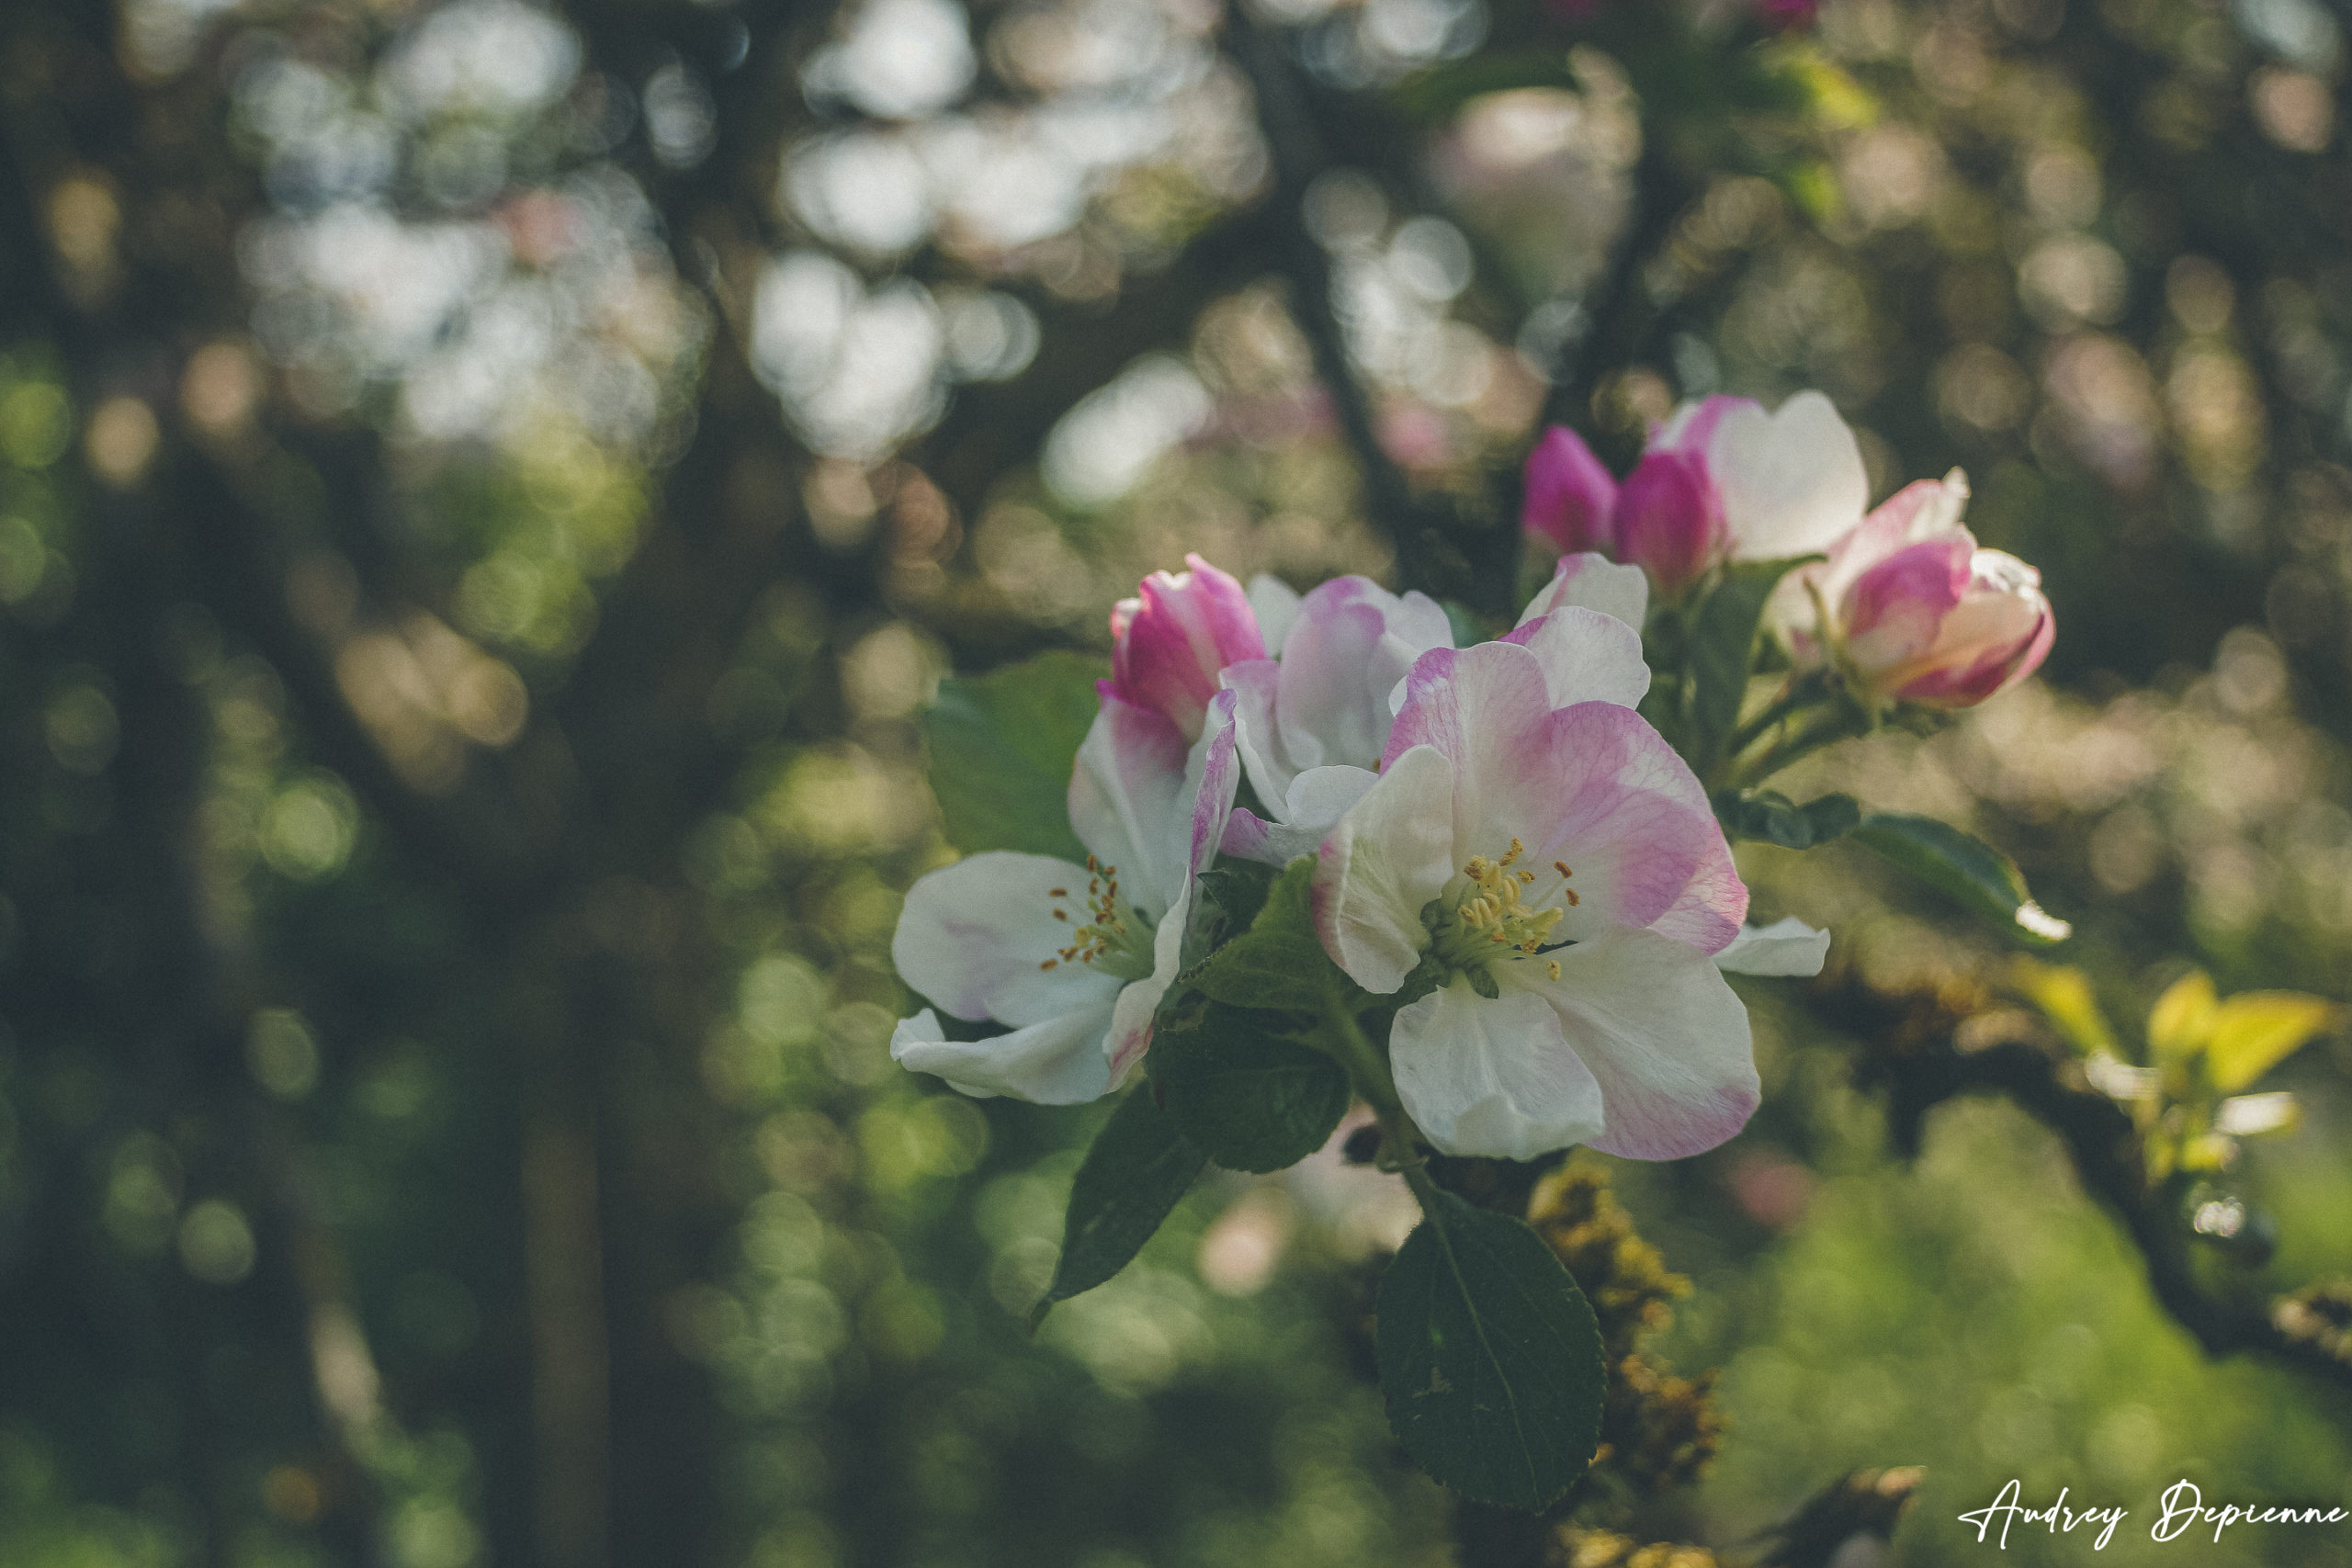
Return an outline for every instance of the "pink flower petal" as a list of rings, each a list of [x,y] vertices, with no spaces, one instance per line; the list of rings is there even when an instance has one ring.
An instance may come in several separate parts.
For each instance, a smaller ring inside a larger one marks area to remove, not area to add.
[[[1549,427],[1529,455],[1525,464],[1521,523],[1525,535],[1544,540],[1564,553],[1608,549],[1611,539],[1611,518],[1618,490],[1617,482],[1579,435],[1563,425]]]
[[[1720,558],[1728,545],[1724,504],[1703,458],[1680,451],[1655,451],[1645,456],[1627,480],[1620,495],[1616,517],[1618,556],[1645,569],[1662,591],[1671,592],[1699,577]]]

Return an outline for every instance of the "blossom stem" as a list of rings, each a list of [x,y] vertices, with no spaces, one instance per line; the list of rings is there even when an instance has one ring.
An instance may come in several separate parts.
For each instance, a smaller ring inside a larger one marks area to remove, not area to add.
[[[1817,750],[1867,731],[1857,725],[1852,715],[1833,711],[1807,728],[1776,743],[1749,764],[1734,770],[1732,782],[1742,788],[1758,784]]]
[[[1373,1110],[1384,1134],[1383,1166],[1401,1174],[1425,1212],[1432,1209],[1438,1190],[1427,1172],[1425,1157],[1415,1151],[1419,1134],[1404,1110],[1385,1055],[1363,1030],[1351,1010],[1335,998],[1326,1012],[1340,1048],[1335,1054],[1349,1071],[1356,1090]]]

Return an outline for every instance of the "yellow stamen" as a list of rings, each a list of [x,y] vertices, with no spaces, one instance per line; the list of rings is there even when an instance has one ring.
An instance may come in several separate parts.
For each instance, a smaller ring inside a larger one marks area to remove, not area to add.
[[[1555,982],[1560,980],[1562,974],[1562,966],[1557,960],[1547,961],[1547,968],[1548,977]]]

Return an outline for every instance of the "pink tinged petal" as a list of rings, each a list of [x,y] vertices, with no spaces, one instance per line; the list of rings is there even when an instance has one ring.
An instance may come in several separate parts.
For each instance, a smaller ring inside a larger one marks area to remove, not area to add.
[[[1827,398],[1811,390],[1796,393],[1770,416],[1755,408],[1732,408],[1720,419],[1706,447],[1708,468],[1719,491],[1733,558],[1740,559],[1775,559],[1823,551],[1860,519],[1867,498],[1867,478],[1856,440]]]
[[[1395,596],[1359,576],[1328,581],[1306,596],[1283,648],[1276,706],[1282,760],[1295,772],[1335,763],[1368,767],[1381,756],[1393,716],[1388,695],[1424,650],[1452,646],[1452,627],[1441,607],[1419,592]],[[1285,777],[1275,794],[1263,796],[1271,808],[1289,786]]]
[[[1187,845],[1185,889],[1187,893],[1217,854],[1235,803],[1241,767],[1238,752],[1238,731],[1235,717],[1237,694],[1223,690],[1210,702],[1204,734],[1188,761],[1186,787],[1193,799]]]
[[[1531,600],[1518,621],[1522,626],[1559,609],[1576,607],[1592,609],[1623,620],[1638,630],[1644,626],[1647,608],[1648,579],[1638,566],[1617,564],[1596,553],[1565,555],[1556,565],[1552,581]]]
[[[1149,1047],[1157,1009],[1180,968],[1182,928],[1191,906],[1189,890],[1183,902],[1162,920],[1155,934],[1153,974],[1126,986],[1119,994],[1099,1046],[1107,1069],[1107,1089],[1122,1086]]]
[[[1501,847],[1516,835],[1526,846],[1525,863],[1539,875],[1526,900],[1538,908],[1566,899],[1548,870],[1557,863],[1570,868],[1565,886],[1577,894],[1556,930],[1580,942],[1617,926],[1649,927],[1709,954],[1728,945],[1740,930],[1748,897],[1698,779],[1655,729],[1629,709],[1606,703],[1586,703],[1548,715],[1541,730],[1502,759],[1508,776],[1457,777],[1457,797],[1475,787],[1504,807],[1473,830],[1476,842]]]
[[[1425,905],[1439,895],[1454,871],[1450,802],[1453,771],[1442,754],[1419,747],[1399,756],[1322,841],[1310,890],[1317,934],[1334,963],[1366,989],[1380,995],[1395,991],[1417,964],[1429,939],[1419,915]]]
[[[1237,750],[1251,786],[1261,801],[1280,801],[1299,769],[1290,759],[1283,740],[1278,715],[1281,667],[1272,659],[1231,665],[1220,676],[1226,689],[1236,695],[1235,720]]]
[[[1960,604],[1969,583],[1973,544],[1963,529],[1951,536],[1906,547],[1860,574],[1837,607],[1842,625],[1846,660],[1865,682],[1874,685],[1892,671],[1907,670],[1937,643],[1944,620]]]
[[[1462,650],[1438,649],[1421,657],[1408,680],[1408,700],[1398,715],[1387,748],[1387,765],[1415,746],[1429,746],[1453,762],[1453,828],[1457,862],[1476,853],[1499,853],[1514,829],[1505,829],[1501,840],[1485,842],[1521,795],[1547,794],[1545,781],[1526,775],[1521,764],[1552,711],[1543,668],[1533,653],[1517,644],[1494,642]]]
[[[1518,987],[1540,996],[1557,1015],[1564,1038],[1600,1082],[1606,1128],[1589,1141],[1592,1147],[1619,1156],[1649,1159],[1684,1158],[1717,1146],[1739,1131],[1755,1109],[1760,1094],[1747,1010],[1708,956],[1656,932],[1618,928],[1558,953],[1562,978],[1552,982],[1541,965],[1526,962],[1501,966],[1506,993]]]
[[[1624,560],[1644,568],[1662,592],[1673,592],[1702,574],[1724,553],[1728,540],[1723,502],[1705,461],[1689,453],[1662,451],[1646,454],[1624,483],[1617,511],[1617,554]]]
[[[1143,581],[1136,599],[1120,602],[1110,617],[1114,640],[1112,690],[1124,700],[1159,711],[1171,720],[1188,740],[1198,736],[1208,700],[1217,689],[1217,675],[1227,664],[1265,657],[1264,643],[1246,593],[1235,580],[1194,555],[1187,557],[1188,571],[1179,574],[1157,572]]]
[[[1640,634],[1624,621],[1594,610],[1573,607],[1558,610],[1538,621],[1524,623],[1500,640],[1525,647],[1536,657],[1544,677],[1548,702],[1555,708],[1588,701],[1605,701],[1631,708],[1638,705],[1648,689],[1652,676],[1644,660]]]
[[[1598,1136],[1604,1128],[1604,1093],[1595,1075],[1564,1040],[1559,1015],[1539,996],[1507,990],[1497,999],[1481,998],[1464,977],[1399,1010],[1390,1034],[1390,1058],[1400,1101],[1438,1150],[1447,1154],[1526,1160]]]
[[[2054,638],[2054,617],[2039,587],[2039,575],[2032,567],[2001,551],[1977,550],[1972,561],[1971,581],[1958,607],[1944,620],[1936,641],[1915,671],[1905,671],[1891,694],[1905,700],[1948,708],[1973,705],[2021,681],[2043,661]]]
[[[1605,550],[1610,547],[1611,513],[1618,491],[1617,482],[1579,435],[1565,426],[1550,426],[1530,453],[1525,464],[1521,523],[1524,535],[1548,542],[1562,552]]]
[[[892,942],[892,958],[903,981],[943,1010],[959,1018],[1028,1026],[1069,1012],[1108,1008],[1120,982],[1082,964],[1056,962],[1051,969],[1041,967],[1071,943],[1074,925],[1086,921],[1085,869],[1057,858],[1001,852],[980,853],[922,877],[909,892]],[[1052,918],[1057,905],[1072,917],[1069,922]],[[1069,897],[1057,900],[1050,890],[1067,888]]]
[[[1645,449],[1682,451],[1704,457],[1720,423],[1735,411],[1748,410],[1761,416],[1762,406],[1752,399],[1716,394],[1696,401],[1687,401],[1678,407],[1668,422],[1654,429]]]
[[[961,1092],[979,1097],[1008,1096],[1044,1104],[1077,1104],[1098,1099],[1113,1086],[1101,1040],[1112,1011],[1108,999],[1100,1007],[1058,1017],[978,1042],[943,1041],[937,1017],[927,1010],[898,1024],[890,1044],[892,1058],[910,1070],[935,1075]]]
[[[1235,810],[1224,838],[1224,852],[1279,866],[1317,851],[1322,840],[1353,806],[1378,782],[1379,775],[1368,769],[1335,766],[1310,770],[1295,779],[1277,820],[1263,820],[1245,809]]]
[[[1301,604],[1301,596],[1280,579],[1261,572],[1249,582],[1246,597],[1261,636],[1266,657],[1278,657]]]
[[[1069,793],[1070,822],[1080,840],[1102,864],[1118,866],[1122,891],[1145,914],[1156,916],[1166,908],[1184,874],[1183,844],[1188,838],[1192,799],[1185,795],[1188,745],[1174,725],[1159,712],[1108,695],[1079,752]]]
[[[1737,937],[1713,957],[1716,966],[1724,972],[1763,976],[1814,976],[1821,972],[1831,939],[1828,931],[1813,929],[1792,916],[1766,926],[1745,925]]]

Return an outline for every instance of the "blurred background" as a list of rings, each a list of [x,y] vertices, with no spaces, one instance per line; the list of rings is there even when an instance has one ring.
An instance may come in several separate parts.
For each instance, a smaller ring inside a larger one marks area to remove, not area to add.
[[[1448,574],[1507,598],[1519,459],[1543,421],[1575,423],[1621,466],[1679,397],[1823,387],[1860,431],[1874,492],[1964,465],[1979,536],[2041,565],[2062,629],[2044,675],[1933,739],[1882,735],[1809,763],[1821,784],[1968,824],[2017,854],[2120,1020],[2185,969],[2343,997],[2352,940],[2352,183],[2342,0],[9,0],[0,39],[0,1562],[34,1568],[1437,1564],[1451,1560],[1443,1496],[1396,1457],[1343,1328],[1365,1268],[1411,1221],[1393,1179],[1323,1156],[1279,1178],[1204,1181],[1134,1268],[1026,1335],[1021,1318],[1051,1271],[1068,1178],[1102,1112],[967,1100],[891,1066],[889,936],[903,886],[944,856],[914,719],[941,674],[1106,640],[1108,604],[1193,549],[1241,575]],[[2036,1124],[1997,1100],[1941,1108],[1904,1158],[1838,1026],[1791,982],[1752,987],[1768,1101],[1744,1136],[1702,1160],[1612,1172],[1644,1233],[1697,1287],[1658,1345],[1685,1371],[1720,1366],[1721,1452],[1700,1483],[1643,1504],[1636,1534],[1737,1543],[1852,1465],[1928,1467],[1893,1561],[1947,1563],[1984,1551],[1952,1518],[2002,1485],[2132,1506],[2113,1560],[2352,1564],[2352,1535],[2240,1527],[2219,1544],[2147,1542],[2156,1492],[2188,1475],[2213,1500],[2352,1503],[2352,1403],[2268,1364],[2210,1360],[2150,1297],[2139,1257]],[[2267,1264],[2221,1262],[2215,1289],[2260,1293],[2352,1270],[2351,1051],[2339,1037],[2274,1074],[2306,1113],[2233,1174],[2280,1238]],[[1845,964],[1888,985],[2007,975],[2000,946],[1847,853],[1742,849],[1761,909],[1835,926]],[[2019,1562],[2088,1562],[2087,1540],[2019,1535]]]

